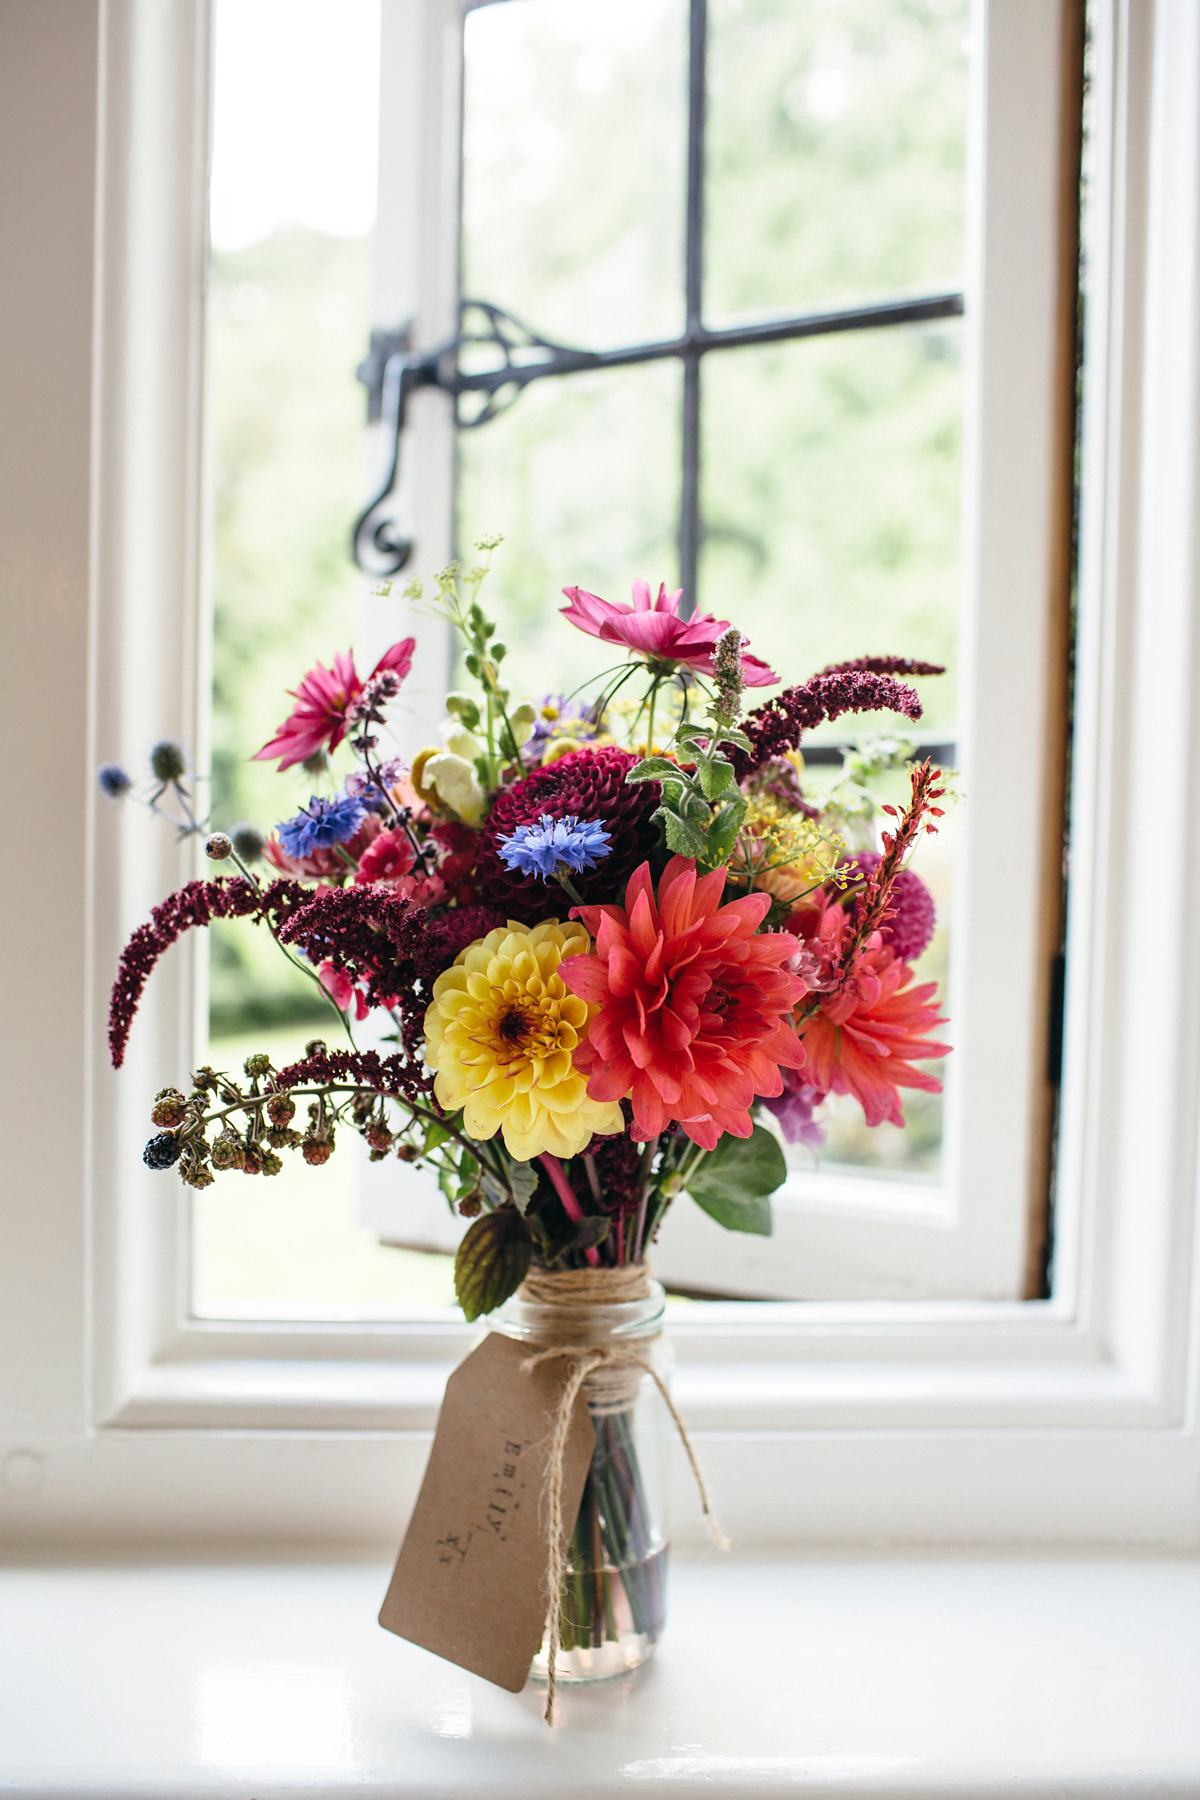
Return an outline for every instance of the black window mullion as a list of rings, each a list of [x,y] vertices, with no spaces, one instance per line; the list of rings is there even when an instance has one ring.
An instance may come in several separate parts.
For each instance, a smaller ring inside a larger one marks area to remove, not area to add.
[[[699,340],[702,329],[705,210],[707,78],[707,0],[690,0],[685,274],[686,306],[685,338]],[[689,616],[696,606],[700,529],[701,348],[698,341],[683,354],[683,399],[681,429],[681,482],[679,532],[680,583],[683,589],[682,611]]]

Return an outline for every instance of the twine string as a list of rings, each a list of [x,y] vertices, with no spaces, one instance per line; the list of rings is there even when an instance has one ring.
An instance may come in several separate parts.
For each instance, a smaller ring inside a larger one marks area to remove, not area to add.
[[[572,1366],[560,1397],[549,1447],[544,1496],[548,1533],[546,1583],[549,1605],[547,1625],[547,1692],[544,1717],[548,1726],[554,1723],[557,1657],[560,1644],[560,1595],[566,1567],[566,1522],[562,1514],[565,1455],[576,1399],[585,1390],[591,1412],[600,1417],[629,1409],[643,1373],[650,1377],[662,1398],[685,1450],[711,1537],[720,1550],[729,1550],[729,1541],[718,1522],[692,1443],[663,1379],[648,1358],[630,1344],[588,1344],[602,1322],[588,1316],[594,1308],[649,1297],[649,1276],[644,1263],[621,1267],[558,1271],[530,1271],[518,1295],[550,1315],[542,1327],[548,1336],[564,1335],[569,1341],[552,1343],[521,1362],[525,1373],[551,1359],[570,1358]]]

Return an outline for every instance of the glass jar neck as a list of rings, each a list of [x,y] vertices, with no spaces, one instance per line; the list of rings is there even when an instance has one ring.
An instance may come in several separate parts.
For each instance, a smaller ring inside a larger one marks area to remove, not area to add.
[[[576,1344],[596,1348],[615,1341],[647,1340],[660,1334],[665,1308],[665,1293],[659,1282],[650,1279],[645,1296],[625,1301],[579,1303],[565,1298],[562,1304],[526,1298],[520,1289],[488,1319],[489,1328],[515,1340],[548,1345]]]

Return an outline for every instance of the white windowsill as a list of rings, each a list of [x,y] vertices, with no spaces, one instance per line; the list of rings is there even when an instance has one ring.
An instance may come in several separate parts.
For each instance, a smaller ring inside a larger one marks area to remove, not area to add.
[[[648,1669],[615,1684],[566,1694],[554,1734],[541,1723],[538,1691],[512,1697],[382,1632],[374,1621],[388,1573],[379,1563],[37,1567],[0,1569],[0,1787],[6,1795],[171,1800],[349,1794],[476,1800],[702,1793],[707,1797],[821,1795],[1200,1794],[1200,1560],[978,1555],[953,1559],[912,1556],[680,1560],[675,1567],[667,1638]]]

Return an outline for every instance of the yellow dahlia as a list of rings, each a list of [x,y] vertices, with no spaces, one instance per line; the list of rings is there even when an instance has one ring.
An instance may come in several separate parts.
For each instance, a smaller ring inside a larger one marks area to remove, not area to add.
[[[620,1133],[624,1123],[619,1102],[595,1102],[587,1095],[587,1077],[575,1068],[573,1056],[598,1008],[571,994],[558,971],[562,958],[589,953],[592,943],[583,925],[549,920],[529,929],[513,921],[468,946],[436,981],[425,1021],[427,1063],[436,1070],[435,1095],[446,1112],[463,1111],[464,1129],[474,1139],[487,1140],[501,1130],[507,1150],[516,1160],[527,1161],[545,1152],[564,1159],[583,1151],[593,1134]]]

